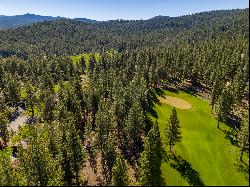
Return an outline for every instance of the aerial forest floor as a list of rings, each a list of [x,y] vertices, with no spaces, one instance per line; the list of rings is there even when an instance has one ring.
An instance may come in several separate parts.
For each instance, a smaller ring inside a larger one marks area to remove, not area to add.
[[[244,159],[246,163],[243,164],[239,162],[240,148],[233,144],[233,136],[234,130],[223,122],[220,129],[217,128],[217,121],[211,112],[209,101],[199,96],[181,91],[177,93],[165,91],[160,94],[162,96],[174,98],[175,97],[182,99],[187,102],[192,106],[190,109],[181,109],[176,107],[178,118],[180,122],[182,134],[182,141],[175,146],[173,156],[170,152],[168,146],[164,145],[164,130],[167,124],[167,120],[173,107],[169,103],[163,102],[162,97],[158,96],[160,102],[155,104],[155,110],[158,118],[152,117],[153,121],[157,120],[158,121],[165,152],[165,157],[162,166],[162,171],[167,185],[249,185],[248,171],[249,161],[246,154]]]

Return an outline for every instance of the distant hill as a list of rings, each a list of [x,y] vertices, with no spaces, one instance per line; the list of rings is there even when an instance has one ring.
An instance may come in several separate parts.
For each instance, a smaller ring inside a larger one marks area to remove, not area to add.
[[[249,31],[249,9],[239,9],[235,10],[222,10],[198,13],[191,15],[176,17],[159,16],[146,20],[127,20],[99,21],[96,23],[85,23],[72,19],[61,19],[50,21],[36,23],[19,27],[15,29],[5,30],[0,30],[0,54],[8,55],[12,53],[19,52],[29,53],[31,52],[37,55],[43,54],[50,55],[72,55],[95,51],[98,52],[104,50],[115,49],[119,51],[123,51],[127,49],[135,49],[145,47],[152,47],[172,45],[183,45],[183,43],[196,45],[200,42],[209,41],[220,41],[222,37],[232,40],[236,38],[247,38]]]
[[[98,22],[95,20],[93,20],[85,18],[75,18],[74,20],[82,22],[91,23]]]
[[[50,21],[58,19],[65,19],[64,17],[60,17],[44,16],[32,14],[27,13],[27,14],[22,15],[8,16],[0,15],[0,29],[4,29],[15,28],[21,26],[38,22],[49,21]],[[93,20],[85,18],[76,18],[75,20],[83,22],[91,23],[92,22],[96,22],[96,20]]]

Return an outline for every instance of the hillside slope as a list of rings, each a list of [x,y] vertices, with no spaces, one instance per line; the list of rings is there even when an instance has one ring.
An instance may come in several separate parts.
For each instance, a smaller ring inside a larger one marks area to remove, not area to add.
[[[0,29],[6,29],[15,28],[21,26],[30,24],[39,22],[50,21],[59,19],[63,19],[65,17],[60,17],[44,16],[32,14],[27,13],[27,14],[22,15],[8,16],[1,15],[0,18]],[[95,20],[93,20],[85,18],[75,18],[75,20],[83,22],[95,22]]]
[[[249,9],[239,9],[235,10],[222,10],[199,13],[192,15],[171,18],[169,17],[160,16],[147,20],[118,20],[103,22],[91,23],[83,23],[75,20],[65,19],[61,19],[42,23],[38,23],[9,30],[4,30],[0,31],[0,52],[12,51],[17,52],[31,52],[37,54],[45,53],[51,55],[70,55],[79,54],[85,52],[96,51],[100,51],[108,49],[116,49],[120,51],[127,49],[135,49],[139,47],[161,46],[180,43],[197,44],[201,42],[208,41],[217,40],[225,37],[231,40],[236,37],[247,38],[249,31]]]

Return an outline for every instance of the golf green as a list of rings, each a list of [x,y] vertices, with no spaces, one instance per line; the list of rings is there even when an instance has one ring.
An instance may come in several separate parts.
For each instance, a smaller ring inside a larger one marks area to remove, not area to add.
[[[221,130],[217,129],[217,122],[215,118],[211,113],[211,108],[209,104],[209,101],[197,96],[197,97],[181,92],[178,94],[166,91],[166,96],[177,97],[186,101],[192,105],[192,109],[184,109],[176,108],[178,118],[180,122],[182,134],[182,138],[181,142],[177,143],[174,148],[174,153],[179,159],[180,164],[178,165],[172,158],[168,162],[163,160],[162,167],[163,174],[167,185],[236,185],[248,185],[249,183],[245,177],[244,173],[239,172],[236,166],[239,161],[239,148],[231,144],[229,140],[224,136],[226,136],[223,130],[230,130],[229,127],[222,123],[220,124]],[[158,115],[158,121],[163,143],[164,143],[164,130],[167,124],[167,120],[173,108],[170,104],[163,103],[160,105],[155,103],[155,109]],[[168,146],[164,145],[164,148],[168,154],[170,152]],[[154,117],[153,120],[157,120]]]

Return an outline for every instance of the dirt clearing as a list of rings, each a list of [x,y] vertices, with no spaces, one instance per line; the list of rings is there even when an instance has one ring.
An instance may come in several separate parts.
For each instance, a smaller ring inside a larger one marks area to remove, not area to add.
[[[177,97],[167,96],[162,96],[164,97],[159,97],[159,101],[162,103],[163,103],[173,106],[177,108],[184,109],[191,109],[192,107],[192,105],[186,101]]]

